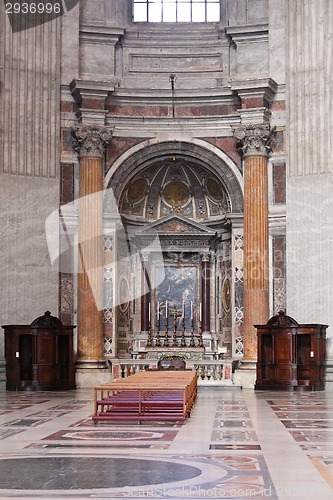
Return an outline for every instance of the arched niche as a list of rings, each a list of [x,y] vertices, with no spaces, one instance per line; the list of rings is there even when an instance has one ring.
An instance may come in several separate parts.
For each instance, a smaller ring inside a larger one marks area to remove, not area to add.
[[[174,158],[178,162],[182,161],[191,165],[195,170],[195,166],[205,172],[206,178],[210,177],[220,183],[228,198],[229,211],[233,213],[243,213],[243,205],[242,177],[236,165],[225,153],[214,146],[201,140],[197,140],[193,142],[174,141],[156,142],[152,144],[150,140],[129,150],[112,165],[105,179],[105,187],[112,190],[118,205],[125,188],[129,181],[138,177],[140,173],[150,168],[155,164],[160,164],[164,162],[172,162]]]

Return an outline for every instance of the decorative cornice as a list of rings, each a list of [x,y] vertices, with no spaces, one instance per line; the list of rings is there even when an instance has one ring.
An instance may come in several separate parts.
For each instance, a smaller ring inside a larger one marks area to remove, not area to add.
[[[268,41],[269,27],[267,23],[259,24],[239,26],[230,26],[226,28],[226,34],[230,37],[233,42],[237,44],[254,42],[261,41]]]
[[[80,40],[92,44],[94,43],[99,44],[110,45],[114,45],[119,42],[120,38],[124,35],[125,29],[121,28],[112,28],[101,26],[95,26],[83,24],[80,24]]]
[[[85,157],[102,157],[104,153],[106,145],[112,136],[112,129],[105,127],[101,127],[94,125],[83,125],[75,128],[73,131],[75,139],[74,144],[74,148],[78,153],[80,158]]]
[[[81,105],[82,101],[86,99],[92,99],[98,101],[100,101],[104,103],[107,96],[114,91],[114,87],[118,85],[118,80],[114,78],[113,81],[103,82],[105,81],[98,81],[77,79],[73,79],[69,84],[69,88],[74,99],[77,104]]]
[[[239,149],[243,152],[244,156],[254,156],[263,155],[267,156],[271,150],[272,146],[272,136],[275,129],[273,129],[267,124],[250,124],[246,125],[243,125],[238,128],[234,130],[234,135],[239,142]]]
[[[268,78],[248,79],[232,79],[231,84],[231,90],[237,93],[242,100],[253,98],[261,98],[268,103],[272,102],[278,90],[278,86],[276,82],[272,78],[266,77]]]
[[[154,236],[158,235],[161,238],[165,237],[169,238],[171,236],[178,237],[181,233],[183,237],[194,236],[198,238],[204,237],[204,238],[216,236],[216,231],[205,225],[196,221],[194,221],[180,214],[170,214],[160,219],[145,225],[134,231],[135,235],[142,238]],[[174,229],[171,228],[173,224]]]

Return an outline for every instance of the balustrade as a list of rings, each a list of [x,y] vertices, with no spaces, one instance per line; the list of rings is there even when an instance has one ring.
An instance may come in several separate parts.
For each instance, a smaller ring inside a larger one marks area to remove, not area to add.
[[[230,386],[235,385],[233,378],[233,360],[186,360],[186,369],[195,369],[198,375],[198,386]],[[157,369],[157,360],[141,359],[143,360],[122,359],[124,360],[116,360],[112,361],[113,367],[119,365],[119,377],[124,378],[139,372],[150,370]]]

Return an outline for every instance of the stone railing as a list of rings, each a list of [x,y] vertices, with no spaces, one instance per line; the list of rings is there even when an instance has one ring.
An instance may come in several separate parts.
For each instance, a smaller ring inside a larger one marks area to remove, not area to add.
[[[194,360],[196,361],[186,360],[186,369],[195,369],[198,375],[198,386],[235,386],[233,375],[233,368],[234,362],[231,360]],[[124,378],[139,372],[157,368],[157,360],[139,359],[114,359],[110,361],[112,365],[112,374],[114,379]]]

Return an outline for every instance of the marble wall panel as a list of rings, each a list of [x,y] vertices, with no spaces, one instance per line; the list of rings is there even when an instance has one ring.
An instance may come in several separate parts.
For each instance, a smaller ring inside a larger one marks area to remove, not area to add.
[[[267,20],[268,16],[268,1],[266,0],[247,0],[247,20],[250,24],[251,21],[263,21]]]
[[[81,17],[82,21],[87,22],[94,24],[105,25],[106,17],[106,2],[103,0],[82,0],[81,5],[82,5],[81,10]]]
[[[269,59],[268,40],[264,38],[261,42],[257,40],[252,43],[249,43],[250,39],[237,44],[237,63],[236,72],[238,76],[243,77],[247,75],[252,75],[267,74],[269,67]]]
[[[289,177],[287,185],[287,232],[286,236],[287,258],[287,295],[288,313],[301,323],[322,323],[330,325],[327,331],[328,338],[333,337],[332,331],[333,325],[333,311],[332,307],[333,299],[333,222],[332,215],[333,211],[332,180],[332,174],[323,174],[301,177]],[[333,347],[332,341],[328,341],[328,345],[332,356]]]
[[[273,238],[273,314],[277,314],[281,310],[286,310],[286,297],[285,288],[286,284],[285,279],[285,236],[277,236]]]
[[[79,3],[82,5],[81,10],[81,18],[83,22],[92,24],[105,25],[115,27],[122,27],[127,25],[131,22],[132,10],[131,1],[117,0],[83,0]]]
[[[250,24],[266,21],[268,16],[268,8],[269,4],[268,0],[221,0],[222,8],[222,12],[225,5],[226,9],[226,13],[227,21],[228,25],[232,26]]]
[[[286,167],[284,162],[282,163],[273,163],[272,167],[273,175],[273,198],[275,204],[285,204],[286,200]]]
[[[269,0],[269,61],[270,77],[280,85],[284,85],[286,78],[285,70],[286,32],[285,15],[286,17],[286,3],[289,0]]]
[[[45,230],[45,221],[47,216],[58,209],[59,197],[59,181],[55,179],[36,178],[23,176],[14,176],[7,174],[1,174],[0,223],[2,230],[0,245],[1,260],[0,277],[1,282],[0,295],[0,324],[29,324],[37,317],[43,314],[46,310],[50,310],[53,315],[58,316],[58,265],[51,265],[47,244]]]
[[[287,5],[287,73],[288,109],[289,118],[288,135],[289,156],[288,171],[289,175],[309,175],[319,173],[332,172],[332,154],[333,140],[332,136],[333,120],[333,101],[331,97],[333,88],[333,4],[331,0],[288,0]]]
[[[333,351],[332,332],[333,318],[332,307],[333,293],[332,289],[333,275],[333,226],[332,154],[333,102],[331,98],[333,86],[333,3],[329,0],[290,0],[286,3],[287,9],[287,72],[288,112],[289,120],[287,129],[288,143],[287,188],[287,289],[288,313],[303,323],[322,323],[330,325],[327,331],[328,341],[327,378],[332,389],[332,365]]]
[[[73,325],[73,292],[74,294],[73,285],[73,274],[69,273],[61,273],[59,281],[59,291],[60,301],[59,308],[60,312],[59,317],[62,322],[67,325]]]
[[[115,322],[115,315],[114,298],[115,276],[114,270],[115,268],[114,261],[115,239],[114,231],[109,229],[107,233],[104,236],[104,262],[103,285],[104,300],[103,317],[103,324],[104,354],[106,356],[110,356],[114,355],[114,350],[115,344],[114,340]]]
[[[235,355],[243,355],[243,334],[244,312],[244,303],[243,299],[244,291],[244,252],[243,233],[240,229],[236,229],[233,233],[232,247],[233,257],[233,291],[234,295],[232,303],[233,305],[233,328],[234,350]]]
[[[78,2],[72,9],[67,11],[66,15],[62,17],[61,21],[62,25],[61,54],[61,69],[60,78],[61,84],[67,88],[72,79],[78,76],[79,70],[79,34],[80,12],[80,7],[82,6],[82,2]]]
[[[72,202],[74,199],[74,164],[70,163],[62,163],[60,167],[60,204],[66,204]]]
[[[247,5],[246,0],[227,0],[227,16],[229,23],[231,26],[239,24],[245,24],[247,19]]]

